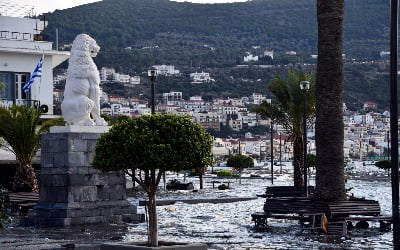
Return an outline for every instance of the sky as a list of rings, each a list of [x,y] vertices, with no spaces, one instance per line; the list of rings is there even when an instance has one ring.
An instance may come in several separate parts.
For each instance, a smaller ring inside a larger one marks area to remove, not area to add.
[[[42,13],[51,12],[57,9],[64,9],[69,8],[80,5],[94,2],[98,2],[100,0],[0,0],[0,14],[4,15],[13,16],[25,16],[29,14],[38,15]],[[238,2],[244,2],[248,0],[173,0],[178,2],[182,2],[186,1],[196,3],[215,3]]]

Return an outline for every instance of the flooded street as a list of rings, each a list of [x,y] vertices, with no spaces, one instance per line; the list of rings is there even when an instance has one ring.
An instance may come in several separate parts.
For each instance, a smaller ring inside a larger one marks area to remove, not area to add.
[[[370,230],[354,229],[345,237],[337,236],[318,236],[307,232],[301,233],[301,227],[296,221],[270,220],[271,228],[266,232],[256,232],[253,227],[255,223],[251,221],[251,214],[255,212],[261,212],[265,201],[262,197],[254,200],[230,203],[215,204],[205,203],[191,205],[179,202],[172,206],[175,211],[169,212],[171,206],[158,206],[159,224],[159,238],[165,240],[208,243],[210,249],[335,249],[385,249],[392,248],[392,232],[380,232],[379,223],[370,223]],[[350,171],[346,186],[354,196],[378,200],[380,203],[382,215],[391,215],[391,191],[390,180],[386,172],[379,170],[375,167],[370,168],[361,166]],[[242,184],[235,180],[231,180],[232,189],[223,191],[212,188],[211,184],[212,178],[205,178],[206,189],[195,193],[189,191],[169,192],[160,192],[159,199],[191,198],[240,197],[256,196],[265,192],[265,188],[271,184],[271,180],[267,178],[262,179],[246,178],[242,179]],[[129,227],[129,232],[124,239],[128,241],[146,238],[146,224],[139,224]],[[292,185],[290,174],[278,175],[274,181],[274,185]],[[188,181],[193,181],[198,188],[198,178],[189,178]],[[144,207],[139,207],[143,213],[145,212]]]
[[[370,225],[368,230],[356,229],[350,232],[346,237],[317,235],[306,232],[301,233],[301,227],[296,221],[270,220],[271,227],[266,232],[256,232],[251,217],[252,213],[261,212],[265,199],[260,198],[252,200],[228,203],[213,204],[209,203],[189,204],[178,202],[173,205],[157,206],[159,226],[159,240],[185,242],[199,242],[208,244],[209,249],[374,249],[392,249],[392,232],[381,232],[378,223]],[[82,227],[50,229],[21,228],[16,226],[0,231],[0,249],[50,249],[71,242],[83,246],[87,244],[91,246],[108,241],[143,241],[147,239],[146,223],[124,225],[102,225]],[[231,189],[225,190],[212,189],[212,180],[224,181],[211,176],[205,177],[205,189],[197,192],[187,191],[160,191],[157,199],[196,199],[242,197],[254,197],[258,194],[263,194],[266,187],[271,185],[271,181],[267,175],[261,174],[263,178],[249,178],[247,173],[241,181],[233,179],[224,179],[230,182]],[[378,171],[375,167],[370,169],[365,167],[360,170],[357,166],[349,172],[346,186],[354,196],[378,200],[380,204],[383,215],[391,215],[391,191],[390,180],[386,172]],[[277,175],[273,185],[292,185],[291,174]],[[140,195],[129,199],[134,205],[147,197]],[[195,188],[199,188],[198,177],[190,177],[185,181],[193,181]],[[172,175],[167,175],[167,181],[176,178],[183,182],[183,176]],[[138,206],[138,213],[145,213],[144,206]],[[313,184],[313,178],[309,184]]]

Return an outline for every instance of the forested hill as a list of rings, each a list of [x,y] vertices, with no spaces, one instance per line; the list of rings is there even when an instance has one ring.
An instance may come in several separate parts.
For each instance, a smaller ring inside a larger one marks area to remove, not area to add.
[[[99,65],[112,65],[126,70],[126,64],[138,70],[154,63],[210,67],[218,67],[231,66],[242,62],[246,51],[261,55],[264,50],[274,50],[275,61],[286,60],[285,51],[296,51],[301,60],[310,60],[310,54],[317,54],[317,35],[316,0],[254,0],[242,3],[216,4],[198,4],[183,2],[174,2],[166,0],[103,0],[103,1],[46,14],[49,25],[45,33],[55,42],[55,29],[58,28],[60,43],[71,42],[78,33],[86,33],[95,38],[103,49],[97,60]],[[389,48],[389,0],[346,0],[344,52],[347,58],[355,58],[359,60],[379,59],[379,52]]]

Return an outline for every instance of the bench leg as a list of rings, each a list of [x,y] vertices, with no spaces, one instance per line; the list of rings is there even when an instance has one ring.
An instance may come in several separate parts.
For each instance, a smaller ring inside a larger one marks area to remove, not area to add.
[[[391,224],[393,224],[389,221],[379,221],[381,231],[382,230],[389,231],[391,228]]]
[[[267,229],[268,225],[267,222],[267,218],[256,218],[254,219],[255,223],[255,228],[256,230],[261,231]]]

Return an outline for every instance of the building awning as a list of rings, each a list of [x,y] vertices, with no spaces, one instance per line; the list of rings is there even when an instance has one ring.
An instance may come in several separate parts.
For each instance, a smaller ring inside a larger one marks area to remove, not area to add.
[[[6,53],[21,54],[42,55],[43,53],[45,57],[47,56],[51,56],[52,58],[52,68],[54,68],[69,58],[71,52],[67,51],[63,51],[47,50],[36,50],[30,49],[12,48],[8,48],[0,47],[0,52]]]

